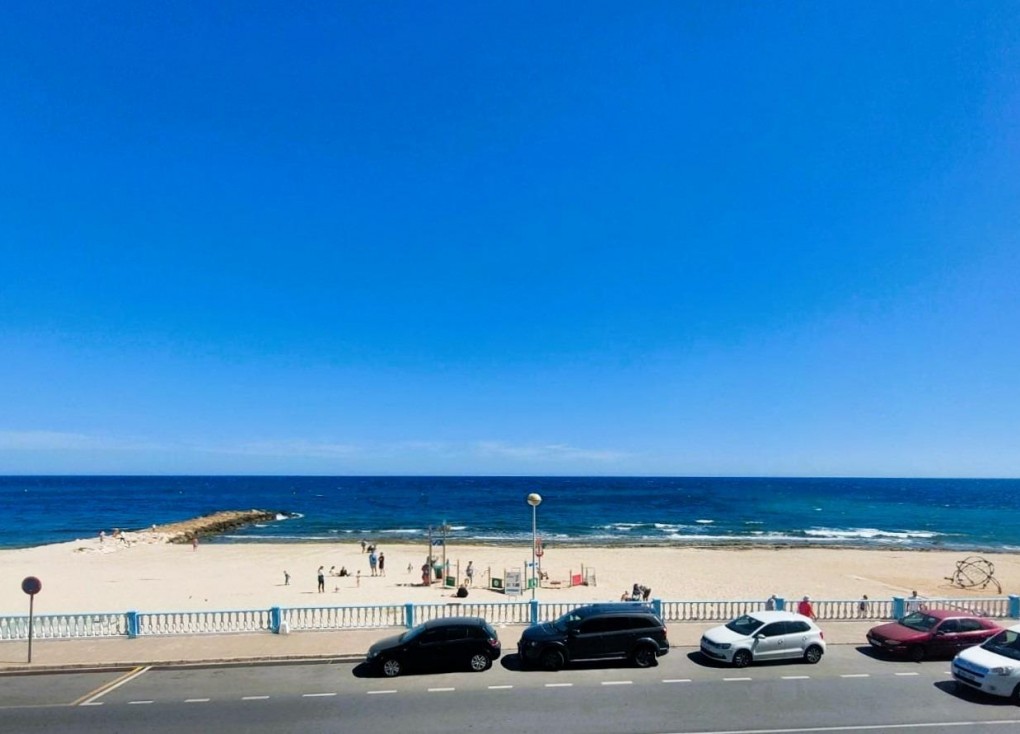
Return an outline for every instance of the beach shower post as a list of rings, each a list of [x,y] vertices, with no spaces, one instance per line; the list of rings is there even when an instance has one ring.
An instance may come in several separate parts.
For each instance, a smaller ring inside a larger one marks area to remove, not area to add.
[[[531,569],[532,573],[531,590],[532,599],[534,599],[538,582],[536,571],[537,522],[537,507],[542,501],[542,497],[537,493],[530,493],[527,497],[527,502],[532,508],[532,558]]]

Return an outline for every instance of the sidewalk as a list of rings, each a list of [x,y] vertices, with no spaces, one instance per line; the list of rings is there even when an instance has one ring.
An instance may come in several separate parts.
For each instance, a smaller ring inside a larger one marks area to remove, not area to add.
[[[378,639],[402,632],[402,628],[363,630],[303,632],[280,635],[269,633],[202,635],[103,639],[35,640],[32,646],[32,664],[27,663],[27,641],[0,642],[0,673],[49,672],[104,668],[128,668],[145,665],[187,665],[303,661],[332,661],[355,662],[363,660],[368,647]],[[822,622],[827,644],[865,645],[865,632],[877,622]],[[673,648],[697,648],[702,633],[714,624],[702,623],[673,623],[668,625],[669,640]],[[515,653],[523,625],[498,627],[504,654]]]

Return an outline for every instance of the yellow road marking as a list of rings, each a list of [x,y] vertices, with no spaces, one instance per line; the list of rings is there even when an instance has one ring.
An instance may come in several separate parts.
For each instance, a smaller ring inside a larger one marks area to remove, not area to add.
[[[80,697],[67,705],[74,706],[81,705],[85,703],[89,703],[146,672],[151,669],[151,666],[139,666],[125,673],[117,678],[102,685]]]

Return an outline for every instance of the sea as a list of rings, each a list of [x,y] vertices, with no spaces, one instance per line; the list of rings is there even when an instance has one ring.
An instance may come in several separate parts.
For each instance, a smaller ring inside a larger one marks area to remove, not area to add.
[[[363,540],[385,543],[454,541],[496,545],[528,542],[534,529],[545,545],[682,545],[827,546],[994,551],[1020,551],[1020,479],[987,479],[532,477],[114,476],[0,476],[0,548],[18,548],[98,536],[99,530],[141,529],[225,510],[269,509],[278,519],[207,538],[206,542],[349,542]],[[526,498],[533,492],[543,499],[533,511]]]

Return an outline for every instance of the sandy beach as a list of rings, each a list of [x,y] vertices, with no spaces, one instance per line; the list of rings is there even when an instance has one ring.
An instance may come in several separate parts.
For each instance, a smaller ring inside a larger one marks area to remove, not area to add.
[[[32,548],[0,551],[0,614],[27,614],[27,598],[20,588],[22,578],[36,575],[44,586],[35,600],[36,613],[223,610],[288,606],[318,606],[412,602],[431,603],[449,600],[453,590],[440,585],[422,586],[421,573],[427,550],[424,545],[380,545],[385,557],[385,576],[370,574],[368,556],[357,543],[222,544],[201,542],[198,546],[169,544],[162,533],[125,533],[125,540],[93,538]],[[652,588],[652,596],[668,600],[763,599],[774,593],[791,599],[806,593],[817,599],[855,599],[866,593],[873,599],[886,599],[915,590],[925,597],[987,597],[1000,595],[993,583],[984,589],[961,589],[947,581],[966,552],[851,549],[847,548],[547,547],[541,563],[549,578],[538,592],[540,600],[577,602],[615,600],[636,582]],[[445,554],[453,572],[463,581],[469,561],[475,569],[471,600],[509,600],[500,592],[487,589],[489,576],[502,577],[505,569],[522,569],[530,559],[530,545],[521,548],[450,544]],[[982,554],[993,563],[1004,595],[1020,593],[1020,555]],[[569,587],[570,577],[585,568],[595,584]],[[317,568],[326,570],[325,593],[317,592]],[[345,567],[354,575],[347,577],[330,576],[329,570]]]

